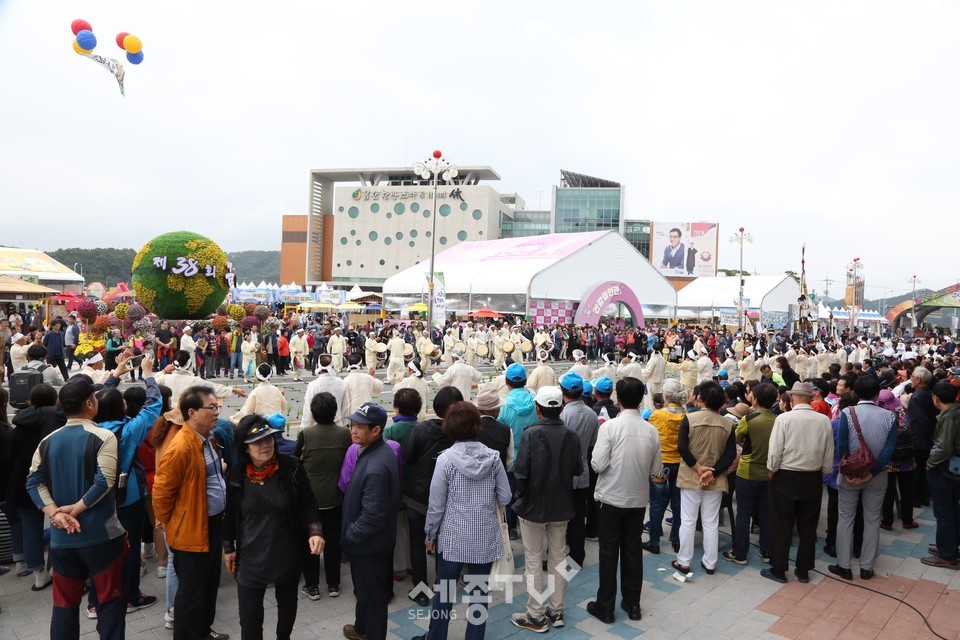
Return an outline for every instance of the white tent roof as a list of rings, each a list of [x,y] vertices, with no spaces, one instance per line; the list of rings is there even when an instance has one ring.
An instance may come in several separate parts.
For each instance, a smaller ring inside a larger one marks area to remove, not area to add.
[[[677,304],[680,309],[715,309],[736,307],[739,297],[739,276],[720,277],[700,277],[679,291]],[[768,312],[787,312],[790,305],[795,305],[800,294],[799,286],[794,279],[788,276],[744,276],[744,301],[749,300],[749,309],[761,309]]]
[[[572,234],[551,234],[539,236],[461,243],[436,255],[435,271],[443,274],[447,295],[468,294],[475,296],[511,294],[537,298],[580,301],[594,287],[606,281],[619,281],[629,285],[643,304],[675,306],[676,292],[666,279],[627,241],[614,230]],[[429,262],[423,261],[386,280],[383,286],[384,295],[419,295],[426,291]]]
[[[365,296],[369,294],[363,291],[358,285],[354,285],[347,294],[347,300],[354,300]]]

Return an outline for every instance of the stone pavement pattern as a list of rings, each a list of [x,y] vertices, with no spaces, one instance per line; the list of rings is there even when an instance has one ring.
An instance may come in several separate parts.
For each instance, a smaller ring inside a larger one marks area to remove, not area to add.
[[[610,639],[643,637],[668,640],[713,638],[748,639],[799,638],[817,640],[936,638],[914,611],[892,599],[860,589],[858,585],[893,595],[919,609],[942,638],[960,639],[960,572],[928,567],[918,562],[934,539],[934,523],[930,507],[917,512],[918,530],[881,532],[881,551],[874,580],[847,582],[813,573],[807,586],[794,581],[782,586],[760,577],[759,572],[764,566],[753,551],[746,567],[721,560],[713,577],[696,570],[693,581],[682,585],[674,579],[668,543],[660,555],[644,554],[643,620],[634,623],[618,608],[616,624],[607,626],[587,614],[586,603],[595,597],[597,578],[597,543],[588,541],[585,567],[570,583],[566,598],[566,628],[552,631],[567,640],[586,638]],[[0,640],[38,640],[48,638],[52,591],[31,592],[32,578],[18,578],[11,572],[0,578]],[[342,625],[354,623],[354,601],[348,566],[344,564],[341,598],[311,602],[301,595],[294,639],[341,638]],[[148,573],[142,580],[142,590],[161,599],[155,606],[127,616],[128,638],[170,640],[172,632],[164,628],[163,611],[164,581],[156,577],[154,560],[148,560]],[[396,597],[390,605],[390,638],[408,638],[425,632],[430,610],[410,605],[405,595],[411,584],[395,583]],[[526,595],[518,584],[512,602],[504,602],[503,592],[493,594],[486,638],[534,637],[534,633],[513,627],[509,614],[525,610]],[[227,571],[223,571],[215,629],[240,639],[236,590]],[[265,602],[265,637],[274,637],[277,607],[269,590]],[[281,379],[293,407],[293,419],[305,385]],[[463,636],[465,606],[457,606],[458,619],[451,624],[450,638]],[[80,614],[83,638],[96,638],[95,622]],[[721,552],[730,546],[729,523],[721,526]],[[522,572],[522,543],[513,542],[518,574]],[[821,554],[815,569],[824,573],[833,559]],[[239,408],[242,399],[231,398],[224,416]],[[391,397],[389,388],[379,400],[389,408]],[[820,530],[825,531],[826,505],[825,499]],[[699,567],[699,555],[691,565]]]

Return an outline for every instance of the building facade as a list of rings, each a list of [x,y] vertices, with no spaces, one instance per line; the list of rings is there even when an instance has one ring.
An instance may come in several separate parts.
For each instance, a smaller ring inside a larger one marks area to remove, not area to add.
[[[325,282],[336,287],[358,285],[365,289],[377,290],[387,278],[421,261],[428,261],[432,250],[439,252],[460,242],[500,238],[501,220],[513,220],[514,208],[523,204],[515,194],[502,195],[484,181],[500,180],[493,168],[482,166],[458,167],[458,176],[448,182],[440,180],[436,190],[436,212],[434,212],[434,190],[432,182],[416,175],[410,167],[342,170],[318,170],[311,173],[310,212],[307,217],[306,284],[315,286]]]

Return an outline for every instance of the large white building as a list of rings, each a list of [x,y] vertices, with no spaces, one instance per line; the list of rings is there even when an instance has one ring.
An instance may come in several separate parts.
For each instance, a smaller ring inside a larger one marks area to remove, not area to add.
[[[499,175],[488,166],[458,166],[459,175],[448,183],[441,181],[437,190],[437,212],[434,216],[434,194],[432,184],[416,175],[410,167],[328,170],[311,171],[311,196],[307,238],[307,285],[317,285],[324,282],[342,286],[358,284],[367,289],[376,289],[388,278],[421,261],[429,259],[435,229],[436,251],[440,252],[460,242],[500,238],[501,218],[512,219],[515,207],[523,208],[523,202],[514,194],[504,195],[482,181],[499,180]]]

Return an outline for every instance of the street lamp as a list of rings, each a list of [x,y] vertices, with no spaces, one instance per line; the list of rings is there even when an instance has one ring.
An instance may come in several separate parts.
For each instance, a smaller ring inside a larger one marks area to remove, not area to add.
[[[83,276],[82,265],[81,263],[74,262],[73,269],[76,273],[77,272],[77,268],[79,265],[79,270],[78,274],[82,277]]]
[[[740,227],[737,233],[730,237],[730,242],[739,244],[739,256],[740,260],[739,267],[739,287],[738,310],[738,327],[741,334],[744,332],[744,323],[746,312],[743,307],[744,305],[744,287],[743,264],[743,249],[744,241],[751,243],[754,241],[750,233],[745,232],[744,227]]]
[[[427,330],[432,332],[433,326],[435,267],[436,227],[438,212],[437,208],[438,184],[442,174],[443,182],[448,182],[458,176],[458,169],[445,160],[440,150],[435,150],[432,154],[432,158],[414,164],[413,169],[415,174],[424,180],[432,180],[433,190],[433,201],[430,262],[428,286],[429,293]]]
[[[914,274],[907,282],[913,285],[912,298],[913,306],[911,312],[913,320],[913,326],[916,330],[918,326],[917,309],[917,301],[916,290],[917,284],[923,282]]]

